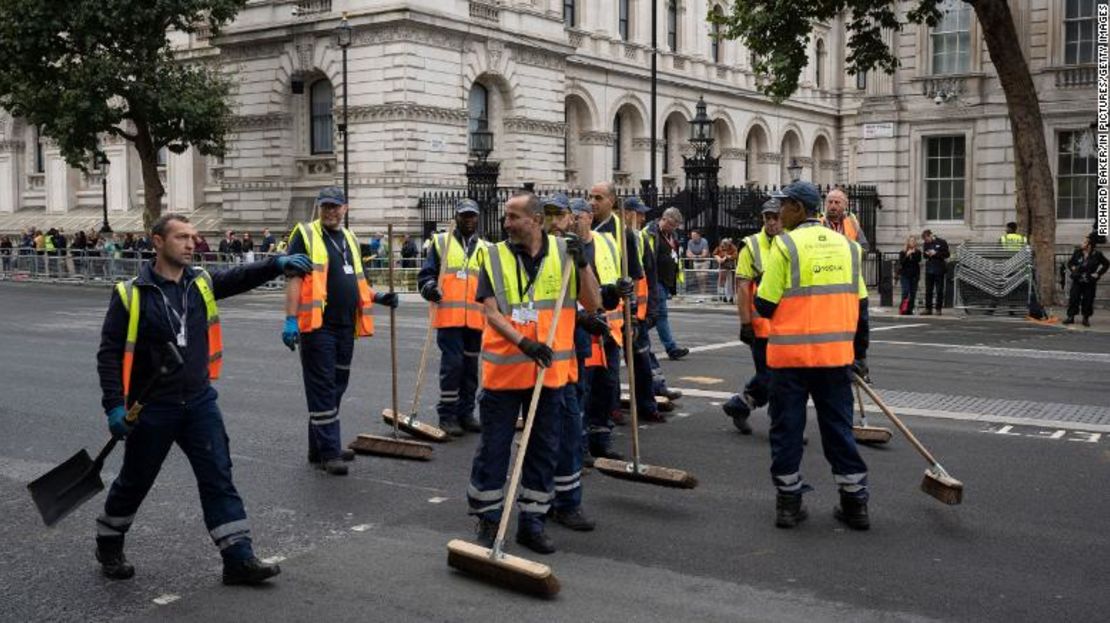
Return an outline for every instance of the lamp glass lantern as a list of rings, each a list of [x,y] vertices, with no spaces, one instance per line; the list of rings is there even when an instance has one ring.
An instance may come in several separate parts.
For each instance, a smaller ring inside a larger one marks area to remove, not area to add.
[[[800,179],[803,168],[796,158],[792,156],[790,163],[787,167],[787,171],[791,181],[797,181]]]
[[[693,142],[707,142],[712,140],[712,122],[707,115],[706,106],[703,96],[699,98],[694,119],[690,121],[690,140]]]
[[[336,41],[338,46],[345,49],[351,45],[352,29],[345,13],[335,31]]]
[[[470,132],[469,141],[469,149],[471,153],[477,156],[480,161],[485,161],[493,150],[493,133],[487,129],[479,129]]]

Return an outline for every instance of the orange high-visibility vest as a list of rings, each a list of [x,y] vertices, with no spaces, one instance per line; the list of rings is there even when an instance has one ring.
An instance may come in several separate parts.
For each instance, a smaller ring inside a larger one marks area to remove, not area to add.
[[[763,273],[763,258],[771,249],[772,239],[766,235],[763,229],[745,239],[745,245],[740,253],[749,252],[752,257],[752,266],[755,278],[748,280],[749,304],[751,310],[752,326],[755,337],[766,339],[770,334],[770,320],[760,316],[754,304],[759,281]],[[738,272],[740,263],[738,260],[737,267]]]
[[[197,276],[190,284],[196,286],[205,304],[207,323],[207,337],[209,368],[209,377],[212,381],[218,379],[222,370],[222,331],[210,274],[202,269],[198,269]],[[134,286],[135,277],[130,280],[117,283],[116,290],[124,307],[129,313],[129,317],[122,368],[123,391],[125,404],[128,400],[140,319],[140,288]]]
[[[858,222],[852,214],[845,213],[841,219],[841,223],[843,227],[843,235],[853,242],[859,242],[859,227]],[[832,230],[832,226],[825,216],[821,216],[819,221]]]
[[[432,242],[441,262],[446,262],[440,287],[443,295],[442,299],[435,307],[434,328],[463,327],[481,331],[485,326],[485,307],[475,300],[480,269],[478,250],[489,245],[485,240],[476,239],[476,245],[468,257],[461,243],[456,239],[452,239],[450,245],[446,245],[446,232],[433,235]],[[445,259],[443,250],[449,246]]]
[[[599,285],[614,285],[619,279],[621,274],[620,263],[620,257],[617,243],[611,234],[593,231],[594,247],[594,264],[596,268]],[[610,328],[610,334],[617,344],[623,346],[623,329],[624,325],[623,314],[623,301],[614,309],[606,312],[606,318]]]
[[[758,291],[761,297],[779,304],[771,322],[767,354],[768,366],[772,368],[809,368],[845,366],[851,364],[854,358],[853,342],[857,326],[861,293],[865,293],[860,270],[862,250],[858,244],[827,228],[803,224],[791,232],[778,235],[773,241],[775,257],[764,258],[764,275]]]
[[[584,361],[584,367],[607,367],[607,360],[601,336],[596,336],[590,335],[591,345],[590,356]]]
[[[636,298],[637,304],[635,317],[641,322],[646,320],[648,312],[649,286],[645,268],[644,273],[636,283]],[[637,245],[637,252],[641,260],[641,265],[644,265],[643,259],[645,254],[644,252],[646,244],[645,239],[647,235],[645,230],[641,230],[636,237]]]
[[[552,323],[557,315],[559,319],[552,348],[554,352],[553,361],[544,378],[544,388],[559,388],[578,380],[574,341],[577,289],[577,274],[573,275],[561,309],[555,309],[561,283],[563,265],[568,261],[565,240],[547,235],[547,253],[541,261],[529,292],[527,274],[506,241],[481,249],[481,264],[492,284],[499,312],[526,338],[545,343]],[[482,335],[482,388],[489,390],[517,390],[534,388],[539,367],[530,358],[491,325],[487,323]],[[534,312],[536,321],[529,321]]]
[[[298,231],[305,245],[306,253],[312,261],[313,268],[312,273],[303,277],[297,313],[299,331],[305,334],[323,326],[323,312],[327,302],[328,253],[320,219],[309,223],[297,223],[289,237],[290,241]],[[350,230],[343,228],[348,248],[352,254],[352,258],[359,298],[355,321],[356,335],[360,337],[373,336],[374,326],[372,311],[373,303],[373,293],[363,276],[364,270],[359,245],[355,236]]]

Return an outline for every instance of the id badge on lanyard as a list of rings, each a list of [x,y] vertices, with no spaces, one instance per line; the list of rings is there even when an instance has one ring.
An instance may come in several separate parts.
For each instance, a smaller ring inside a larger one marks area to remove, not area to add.
[[[513,321],[519,324],[528,324],[538,322],[538,311],[529,302],[528,307],[513,309],[512,316]]]
[[[349,275],[353,275],[355,273],[354,268],[351,264],[344,264],[343,269],[345,274]]]
[[[522,292],[522,306],[513,310],[512,319],[516,322],[522,324],[538,323],[538,312],[535,308],[534,295],[536,284],[542,272],[543,266],[546,261],[546,256],[536,268],[536,272],[535,276],[528,285],[527,289]],[[518,288],[520,285],[520,277],[521,265],[519,259],[517,259],[517,266]]]

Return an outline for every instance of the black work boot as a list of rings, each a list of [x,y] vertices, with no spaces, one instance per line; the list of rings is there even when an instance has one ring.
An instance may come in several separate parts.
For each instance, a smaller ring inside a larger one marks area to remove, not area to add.
[[[1089,316],[1083,316],[1082,321],[1082,325],[1086,327],[1091,327],[1090,323]]]
[[[868,530],[870,526],[867,504],[867,500],[850,495],[840,494],[840,504],[834,509],[834,517],[847,525],[852,529],[857,530]]]
[[[343,449],[340,456],[341,460],[347,462],[355,461],[356,456],[355,451],[348,449]],[[309,453],[308,460],[309,463],[316,464],[320,462],[318,454]]]
[[[487,548],[492,548],[498,529],[499,523],[483,519],[479,519],[476,529],[476,541],[478,545]]]
[[[554,521],[565,527],[575,531],[581,531],[585,532],[594,530],[595,526],[595,522],[587,517],[580,506],[576,508],[565,510],[560,510],[552,508],[551,515]]]
[[[276,564],[267,564],[252,556],[251,558],[244,561],[233,561],[225,560],[223,570],[223,585],[255,585],[260,584],[273,577],[280,574],[280,567]]]
[[[739,430],[741,434],[748,435],[752,434],[752,428],[748,423],[748,419],[751,413],[750,408],[746,401],[739,395],[733,395],[727,402],[722,405],[723,412],[732,419],[735,427]]]
[[[1067,325],[1074,324],[1075,320],[1074,316],[1069,315],[1063,320],[1062,324]]]
[[[462,418],[460,422],[462,429],[467,432],[476,433],[481,432],[481,425],[479,419],[471,415],[471,416]]]
[[[803,504],[801,495],[792,495],[779,493],[776,498],[776,517],[775,526],[781,528],[794,528],[809,516]]]
[[[349,470],[340,457],[325,460],[319,464],[322,470],[331,475],[335,475],[344,476],[348,475]]]
[[[537,553],[544,555],[554,553],[556,550],[553,540],[541,529],[540,531],[518,531],[516,538],[517,543]]]
[[[464,435],[464,430],[456,419],[441,418],[439,426],[444,432],[453,437],[460,437]]]
[[[590,444],[589,452],[592,457],[597,458],[604,458],[619,461],[623,461],[624,457],[622,454],[614,450],[611,445],[603,446],[599,444]]]
[[[134,577],[134,567],[127,561],[123,551],[123,538],[97,539],[96,559],[101,565],[102,574],[106,577],[113,580],[125,580]]]

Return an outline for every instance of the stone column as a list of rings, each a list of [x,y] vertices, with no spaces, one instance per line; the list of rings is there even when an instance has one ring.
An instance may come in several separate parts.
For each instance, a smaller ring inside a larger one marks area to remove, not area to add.
[[[720,155],[720,160],[721,170],[718,183],[722,186],[740,186],[744,184],[745,180],[745,166],[747,158],[747,150],[736,148],[726,148],[721,150]]]
[[[70,167],[62,157],[60,150],[53,142],[46,142],[45,146],[45,169],[46,213],[51,214],[60,214],[65,213],[76,207],[77,203],[76,193],[79,182],[79,173]]]
[[[189,147],[186,151],[180,154],[169,153],[167,161],[167,201],[168,211],[187,214],[197,209],[203,201],[204,195],[205,172],[204,159],[193,147]]]
[[[21,173],[20,160],[24,152],[24,145],[22,141],[0,141],[0,213],[12,213],[20,209],[21,190]]]
[[[579,169],[582,186],[588,187],[597,181],[611,179],[613,162],[612,155],[612,146],[616,135],[610,132],[591,131],[581,133],[579,137],[581,148],[580,153],[585,154],[590,164],[590,170]]]
[[[756,177],[762,185],[781,185],[783,176],[781,168],[782,160],[782,153],[767,152],[759,155],[757,163],[758,176]]]

